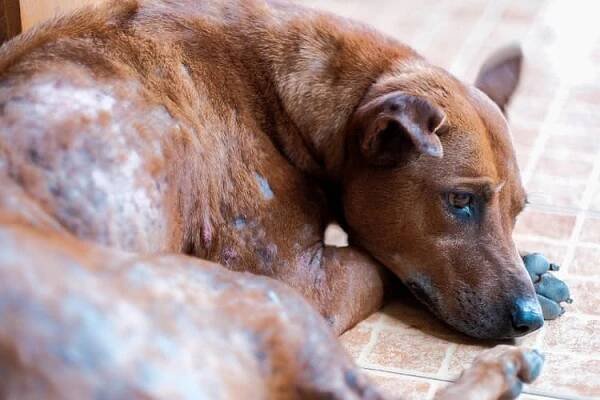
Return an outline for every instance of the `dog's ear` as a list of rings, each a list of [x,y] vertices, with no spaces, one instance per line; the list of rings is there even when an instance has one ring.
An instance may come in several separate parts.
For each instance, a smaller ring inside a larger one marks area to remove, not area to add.
[[[442,110],[423,97],[409,95],[399,92],[394,92],[369,102],[358,109],[356,114],[361,130],[360,148],[363,155],[370,163],[380,166],[394,166],[414,152],[434,157],[442,157],[443,151],[441,141],[436,133],[445,120]]]
[[[511,45],[500,49],[491,54],[484,63],[479,72],[475,82],[475,86],[488,95],[500,108],[504,113],[506,107],[515,91],[520,78],[523,56],[520,45]]]

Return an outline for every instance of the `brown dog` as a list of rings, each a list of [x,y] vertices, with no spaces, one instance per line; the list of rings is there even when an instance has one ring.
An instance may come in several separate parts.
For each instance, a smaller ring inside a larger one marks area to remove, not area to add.
[[[369,397],[371,392],[354,373],[344,375],[350,366],[314,315],[290,292],[269,280],[229,273],[209,264],[180,257],[149,256],[160,252],[181,253],[220,263],[233,271],[251,271],[287,283],[313,304],[338,334],[379,308],[388,276],[380,262],[395,273],[442,319],[469,335],[491,338],[514,337],[538,328],[543,322],[536,292],[511,238],[512,224],[526,202],[506,123],[497,105],[480,92],[427,63],[412,50],[357,23],[278,2],[130,1],[87,10],[49,23],[8,43],[0,52],[2,118],[0,122],[0,221],[4,224],[0,268],[7,300],[32,306],[7,308],[17,323],[14,330],[4,330],[0,336],[9,364],[24,383],[4,390],[36,390],[34,383],[43,378],[60,398],[72,390],[57,383],[69,377],[53,367],[74,358],[53,352],[58,347],[77,349],[77,339],[61,342],[52,335],[39,352],[29,353],[39,325],[27,325],[42,315],[64,329],[77,329],[69,318],[88,318],[86,308],[53,305],[65,290],[99,309],[119,315],[117,298],[155,315],[131,324],[147,347],[152,326],[169,326],[169,308],[158,303],[201,304],[201,309],[186,308],[180,312],[198,337],[216,336],[210,382],[223,391],[219,396],[204,392],[207,397],[235,397],[232,393],[259,390],[267,397],[332,394],[335,398]],[[494,398],[537,374],[538,355],[512,349],[487,372],[476,371],[454,389],[461,395],[482,376],[492,376],[480,398]],[[131,258],[116,249],[143,254],[151,274],[163,277],[163,264],[171,264],[178,287],[155,288],[157,278],[128,294],[126,273],[114,269],[134,270]],[[87,377],[99,385],[119,375],[125,394],[168,396],[147,386],[135,386],[126,362],[107,375],[92,367]],[[324,247],[323,228],[335,218],[350,232],[351,248]],[[89,291],[77,288],[79,270],[97,271],[104,264],[109,272],[81,281]],[[508,99],[516,80],[496,86],[507,93],[490,93],[494,99]],[[32,288],[31,276],[43,279],[51,294]],[[134,348],[127,362],[142,361],[149,351]],[[239,342],[230,343],[238,329],[252,334]],[[115,316],[119,338],[130,328]],[[246,369],[265,372],[258,384]],[[232,377],[220,369],[241,366]],[[200,358],[206,348],[188,351]],[[325,372],[323,364],[331,366],[335,379]],[[176,325],[173,332],[192,335]],[[231,363],[218,363],[227,353]],[[107,291],[102,300],[92,293]]]

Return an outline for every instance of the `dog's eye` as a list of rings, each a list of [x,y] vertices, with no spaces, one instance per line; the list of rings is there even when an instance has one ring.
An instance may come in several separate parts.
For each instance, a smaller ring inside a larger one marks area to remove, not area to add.
[[[461,209],[469,206],[472,202],[472,195],[468,193],[453,192],[448,194],[448,200],[451,206],[455,208]]]
[[[463,192],[450,192],[448,194],[447,201],[450,207],[452,212],[458,216],[463,217],[472,217],[474,209],[474,197],[472,194]]]

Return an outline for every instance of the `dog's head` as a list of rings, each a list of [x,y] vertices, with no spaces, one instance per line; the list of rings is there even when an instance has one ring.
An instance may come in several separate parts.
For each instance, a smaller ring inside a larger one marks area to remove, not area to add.
[[[354,115],[349,143],[349,157],[344,180],[343,204],[351,240],[358,243],[399,276],[418,298],[449,324],[469,335],[484,338],[507,338],[521,335],[540,327],[544,320],[533,287],[512,238],[516,217],[524,208],[526,201],[507,123],[502,112],[517,84],[520,67],[520,52],[512,50],[497,55],[482,68],[476,86],[463,84],[444,71],[418,61],[383,76],[372,86]]]

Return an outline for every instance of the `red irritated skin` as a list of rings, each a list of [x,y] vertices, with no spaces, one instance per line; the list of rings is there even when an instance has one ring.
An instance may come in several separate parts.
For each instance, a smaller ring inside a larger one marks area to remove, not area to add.
[[[96,398],[111,399],[362,399],[367,400],[384,399],[344,351],[324,319],[296,292],[280,282],[253,274],[233,272],[210,262],[180,255],[137,255],[84,242],[67,234],[12,221],[0,215],[0,348],[0,367],[4,374],[0,382],[0,397],[5,398],[62,400]],[[442,400],[511,398],[518,395],[523,381],[528,382],[538,376],[543,359],[537,352],[513,347],[501,346],[479,356],[472,368],[463,372],[457,383],[444,389],[436,398]]]

